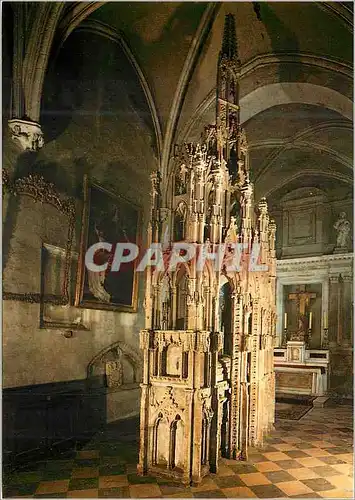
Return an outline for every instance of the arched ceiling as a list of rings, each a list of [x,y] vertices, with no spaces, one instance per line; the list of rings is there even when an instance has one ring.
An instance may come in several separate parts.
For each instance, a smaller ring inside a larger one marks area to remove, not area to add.
[[[160,138],[160,162],[163,172],[167,170],[174,143],[198,138],[203,126],[214,121],[214,104],[217,60],[221,44],[225,15],[232,12],[235,16],[239,57],[242,63],[240,89],[241,99],[241,112],[250,145],[253,175],[259,195],[287,189],[302,183],[302,172],[315,185],[322,183],[329,188],[336,182],[348,186],[352,181],[352,123],[353,61],[352,2],[142,2],[88,2],[67,4],[58,27],[56,40],[59,47],[74,29],[87,29],[123,41],[131,55],[131,62],[139,74]]]

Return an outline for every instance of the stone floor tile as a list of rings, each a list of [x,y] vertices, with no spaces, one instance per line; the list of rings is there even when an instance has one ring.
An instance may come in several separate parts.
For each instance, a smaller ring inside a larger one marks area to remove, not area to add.
[[[127,475],[114,475],[110,476],[100,476],[99,479],[99,489],[104,489],[120,487],[129,485]]]
[[[69,480],[61,480],[57,481],[51,481],[43,482],[45,481],[40,482],[40,483],[36,491],[36,494],[40,494],[61,493],[65,493],[68,491],[69,487]]]
[[[219,464],[218,469],[218,476],[227,476],[234,475],[235,473],[231,468],[226,465],[222,464]],[[234,462],[235,464],[235,461]]]
[[[256,464],[255,465],[259,472],[265,473],[266,472],[270,472],[282,470],[280,466],[276,463],[270,461],[266,461],[264,462],[260,462]]]
[[[98,477],[94,478],[73,478],[70,480],[69,487],[70,490],[92,489],[98,489]]]
[[[67,498],[98,498],[98,489],[89,489],[87,490],[76,490],[68,491],[67,496]]]
[[[159,486],[163,496],[170,495],[168,496],[181,493],[186,493],[191,491],[189,486],[186,486],[180,483],[172,484],[174,483],[169,483],[167,484],[159,484]]]
[[[130,485],[129,488],[130,493],[132,498],[157,498],[162,497],[162,493],[158,485],[156,484],[151,484],[148,483],[144,484],[138,484]]]
[[[257,498],[266,498],[271,499],[285,497],[285,493],[276,486],[271,484],[269,485],[259,485],[250,487],[251,490],[256,494]]]
[[[269,479],[272,484],[277,484],[281,482],[294,481],[295,478],[287,472],[283,470],[280,471],[270,472],[265,473],[265,476]]]
[[[98,492],[98,498],[131,498],[131,496],[130,491],[128,486],[124,487],[115,488],[103,489],[99,489]]]
[[[314,469],[310,469],[306,467],[302,467],[304,468],[292,469],[288,471],[290,475],[299,480],[319,478],[317,474]]]
[[[99,475],[99,469],[97,468],[86,467],[84,468],[74,468],[72,472],[72,478],[91,478],[98,477]]]
[[[99,458],[99,451],[94,449],[90,450],[82,450],[77,452],[77,458],[82,459],[95,459]]]
[[[254,454],[249,454],[249,455],[248,459],[249,463],[257,463],[266,460],[265,455],[261,453],[252,453]]]
[[[13,485],[6,487],[5,485],[3,488],[3,494],[5,498],[12,498],[21,496],[34,495],[38,487],[38,483],[28,483],[26,484],[17,485]]]
[[[354,487],[354,484],[353,479],[347,476],[342,475],[338,475],[338,476],[327,477],[327,480],[334,486],[338,488],[343,489],[347,491],[353,491]]]
[[[304,458],[299,458],[295,459],[298,463],[306,467],[315,467],[324,465],[324,463],[320,460],[314,457],[308,457]]]
[[[301,480],[304,484],[312,490],[316,492],[330,490],[335,489],[335,486],[330,483],[330,482],[323,478],[316,478],[312,479],[309,479]]]
[[[334,489],[332,490],[326,491],[322,491],[318,492],[319,495],[324,498],[334,498],[340,500],[338,499],[350,498],[354,498],[352,492],[341,489]]]
[[[329,448],[336,447],[335,445],[327,441],[311,441],[311,444],[317,447],[322,448]]]
[[[310,456],[318,458],[318,457],[331,456],[331,453],[328,453],[330,452],[320,448],[314,448],[310,449],[307,449],[303,450],[303,452]]]
[[[232,466],[232,464],[230,467],[235,474],[245,474],[249,473],[258,472],[257,465],[258,464],[254,464],[243,462],[236,462],[236,465]]]
[[[282,469],[287,471],[294,468],[298,468],[302,465],[300,463],[295,460],[291,459],[287,460],[285,460],[277,462],[277,463],[281,468]]]
[[[271,481],[263,474],[259,472],[258,473],[242,474],[239,475],[240,478],[246,486],[255,486],[271,484]]]
[[[289,443],[281,443],[283,444],[278,444],[274,445],[274,449],[275,447],[277,451],[285,451],[287,452],[293,450],[297,450],[297,449],[293,444]]]
[[[341,475],[343,474],[332,466],[328,465],[323,465],[325,466],[319,466],[312,468],[320,477],[324,477],[326,478],[328,477]]]
[[[286,453],[280,452],[273,452],[269,453],[265,453],[264,455],[267,459],[275,462],[283,460],[287,460],[289,458]]]
[[[340,472],[341,474],[346,475],[350,475],[353,471],[353,465],[351,464],[344,463],[340,464],[336,463],[337,464],[332,464],[332,467]]]
[[[214,480],[209,476],[205,476],[199,485],[191,487],[191,491],[194,493],[198,491],[209,491],[218,489],[218,487]]]
[[[282,440],[288,443],[294,444],[301,443],[303,442],[301,438],[292,436],[287,436]]]
[[[198,492],[194,492],[193,495],[196,498],[225,498],[225,496],[222,490],[216,489],[218,490],[210,490]]]
[[[235,474],[235,475],[231,476],[217,477],[214,478],[214,481],[217,486],[222,489],[226,488],[230,488],[238,486],[244,486],[244,484],[240,476]]]
[[[293,481],[284,482],[278,483],[276,484],[278,488],[280,488],[287,496],[291,496],[303,494],[307,494],[311,496],[313,492],[313,490],[303,483],[299,481],[295,480]]]
[[[190,491],[185,491],[187,492],[183,492],[172,494],[163,495],[164,498],[194,498],[194,496],[192,492]]]
[[[251,489],[245,486],[241,486],[243,487],[227,488],[221,490],[226,498],[256,498],[257,496]]]
[[[354,459],[354,457],[353,453],[348,453],[344,454],[341,454],[337,455],[337,458],[344,461],[348,463],[353,463]]]

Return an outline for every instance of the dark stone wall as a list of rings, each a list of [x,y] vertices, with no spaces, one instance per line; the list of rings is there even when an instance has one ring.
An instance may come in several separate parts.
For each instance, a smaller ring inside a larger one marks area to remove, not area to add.
[[[124,197],[141,207],[143,218],[140,234],[144,235],[149,210],[150,174],[158,166],[155,134],[147,102],[134,70],[116,43],[97,35],[80,31],[72,33],[56,58],[50,57],[50,64],[45,78],[41,109],[41,123],[45,140],[44,148],[36,153],[23,152],[4,127],[3,152],[3,165],[13,179],[36,173],[53,183],[61,194],[75,197],[77,210],[74,252],[79,250],[82,210],[82,189],[84,173],[111,192]],[[85,378],[86,368],[91,359],[103,348],[120,339],[137,347],[139,331],[144,322],[142,281],[140,281],[137,313],[126,313],[98,310],[85,311],[90,327],[88,331],[76,332],[72,339],[64,339],[61,329],[40,329],[40,306],[5,300],[3,337],[4,387],[10,387],[59,382]],[[14,262],[19,255],[27,256],[26,269],[34,283],[38,283],[40,270],[36,256],[40,249],[36,247],[38,238],[53,245],[61,245],[66,238],[67,228],[62,224],[62,220],[44,205],[5,194],[3,207],[4,251]],[[23,281],[16,266],[10,265],[8,257],[4,262],[4,278],[14,292]],[[52,227],[50,241],[46,241],[48,227]],[[4,95],[3,106],[6,111],[8,95]],[[2,47],[9,52],[10,40]],[[23,225],[24,215],[28,223]],[[35,232],[35,240],[30,239]]]

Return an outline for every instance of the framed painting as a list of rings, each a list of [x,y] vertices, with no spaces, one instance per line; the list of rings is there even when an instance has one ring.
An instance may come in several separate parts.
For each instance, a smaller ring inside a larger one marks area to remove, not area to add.
[[[135,262],[125,263],[117,272],[111,271],[111,264],[117,243],[128,242],[138,244],[141,211],[139,207],[122,197],[107,190],[84,176],[84,202],[78,266],[75,305],[79,307],[133,312],[137,311],[137,290],[138,282],[135,267]],[[101,249],[94,254],[94,263],[99,265],[108,263],[104,271],[95,272],[88,269],[85,264],[85,254],[94,243],[105,242],[112,244],[111,252]]]

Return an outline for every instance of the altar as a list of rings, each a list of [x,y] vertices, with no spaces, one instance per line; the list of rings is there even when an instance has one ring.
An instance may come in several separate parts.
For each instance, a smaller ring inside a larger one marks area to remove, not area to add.
[[[286,348],[274,348],[274,363],[276,387],[276,393],[321,396],[325,395],[328,389],[329,361],[329,351],[322,349],[307,349],[306,342],[294,341],[288,341]]]
[[[351,304],[352,266],[352,254],[338,254],[292,259],[277,260],[277,337],[274,349],[274,362],[276,393],[307,395],[316,397],[339,392],[338,388],[352,372],[351,359],[351,322],[352,308]],[[342,358],[338,355],[341,349]]]

